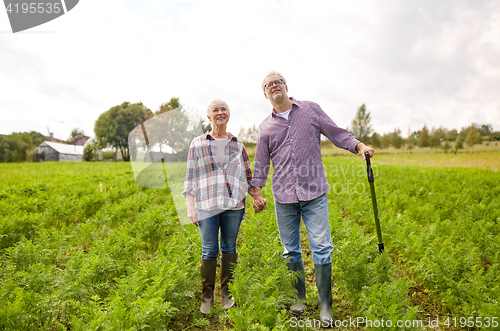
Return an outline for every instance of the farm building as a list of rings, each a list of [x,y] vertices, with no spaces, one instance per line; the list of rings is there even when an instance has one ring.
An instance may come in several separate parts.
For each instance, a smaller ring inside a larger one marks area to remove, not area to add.
[[[84,146],[70,145],[47,141],[45,141],[38,146],[36,150],[37,156],[40,161],[61,161],[78,162],[82,161]]]

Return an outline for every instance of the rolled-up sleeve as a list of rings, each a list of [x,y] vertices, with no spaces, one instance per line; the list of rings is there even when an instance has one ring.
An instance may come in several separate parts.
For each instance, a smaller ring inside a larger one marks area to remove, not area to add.
[[[253,181],[252,172],[251,170],[249,158],[245,148],[243,147],[242,151],[242,155],[244,163],[246,176],[247,181],[246,182],[246,187],[243,189],[246,191],[251,187],[253,186]]]
[[[266,140],[266,137],[259,132],[254,163],[254,173],[253,184],[254,186],[265,187],[270,167],[270,153],[268,143]]]
[[[184,188],[183,195],[190,194],[196,197],[196,193],[198,188],[198,165],[195,146],[193,141],[190,146],[188,153],[186,174],[184,184]]]

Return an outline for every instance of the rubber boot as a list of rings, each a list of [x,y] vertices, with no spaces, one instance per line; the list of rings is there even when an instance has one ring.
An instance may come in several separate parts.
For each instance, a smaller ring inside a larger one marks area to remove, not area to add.
[[[331,279],[331,263],[326,264],[315,264],[315,269],[316,283],[318,291],[318,302],[320,313],[320,321],[324,327],[332,326],[331,312],[332,308],[332,302]]]
[[[304,301],[306,294],[304,269],[302,260],[295,263],[288,262],[287,265],[288,270],[291,271],[298,272],[297,278],[294,284],[294,288],[296,289],[297,293],[297,302],[291,306],[289,312],[294,315],[300,316],[302,312],[304,305]]]
[[[215,283],[217,260],[218,259],[208,260],[201,258],[200,267],[200,271],[202,279],[202,302],[200,308],[200,312],[204,315],[209,314],[212,304],[213,300],[213,295]]]
[[[221,283],[222,301],[223,310],[226,310],[234,306],[234,301],[233,297],[229,294],[228,287],[229,283],[232,279],[233,275],[232,271],[237,261],[237,253],[232,254],[221,254],[221,264],[220,266],[221,270],[220,279]]]

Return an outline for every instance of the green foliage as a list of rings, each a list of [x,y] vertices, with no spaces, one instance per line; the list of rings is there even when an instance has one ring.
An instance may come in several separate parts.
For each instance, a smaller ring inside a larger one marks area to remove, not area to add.
[[[83,161],[93,161],[95,160],[95,156],[93,147],[89,145],[88,145],[84,147],[84,150],[82,158]]]
[[[413,150],[414,144],[414,139],[410,132],[408,135],[408,136],[405,141],[405,145],[407,150],[410,151],[412,148]]]
[[[115,106],[100,115],[95,124],[94,129],[97,138],[102,146],[110,145],[120,150],[125,161],[130,159],[128,140],[129,133],[138,125],[142,123],[151,113],[151,111],[141,103],[130,104],[129,102],[125,102],[120,105]]]
[[[258,135],[258,128],[254,125],[246,130],[242,127],[237,137],[247,145],[248,143],[252,144],[256,144]]]
[[[67,139],[68,142],[72,144],[74,142],[79,138],[85,135],[84,130],[77,127],[71,131],[71,132],[68,138]]]
[[[403,144],[404,141],[402,137],[401,136],[401,130],[398,128],[396,128],[391,135],[391,142],[393,146],[397,149],[401,148]]]
[[[4,136],[0,136],[0,162],[23,162],[27,160],[27,151],[32,149],[40,144],[45,141],[45,137],[39,133],[34,131],[29,132],[25,132],[13,133],[9,135]]]
[[[370,121],[370,112],[367,112],[365,104],[362,104],[357,111],[355,117],[352,121],[350,130],[353,135],[354,136],[361,141],[368,144],[369,143],[370,135],[373,130]]]
[[[232,325],[237,330],[264,329],[271,329],[275,327],[284,327],[287,315],[287,305],[293,302],[295,294],[292,284],[293,275],[288,272],[286,264],[281,255],[282,249],[273,215],[274,210],[269,208],[259,217],[252,217],[241,225],[246,239],[239,248],[240,264],[234,269],[234,283],[230,285],[231,292],[236,299],[236,307],[229,310],[229,314]]]
[[[373,148],[380,148],[382,147],[381,138],[379,134],[375,132],[374,132],[371,137],[371,146],[373,146]]]
[[[482,141],[480,133],[476,131],[476,129],[472,126],[469,130],[467,134],[464,142],[465,144],[466,145],[472,149],[473,146],[477,144],[480,144]]]
[[[383,148],[387,148],[391,146],[392,142],[392,134],[390,133],[385,133],[381,138],[381,147]]]
[[[172,97],[169,102],[165,103],[163,103],[155,113],[155,115],[158,115],[168,111],[181,108],[181,104],[180,103],[179,98]]]
[[[446,140],[443,146],[443,150],[446,155],[448,152],[451,148],[451,147],[448,141]]]
[[[418,136],[418,146],[421,147],[426,147],[430,146],[430,141],[429,132],[428,128],[424,125],[424,126],[420,132],[420,133]]]
[[[460,133],[456,138],[455,143],[455,144],[456,147],[454,148],[458,149],[463,148],[464,139],[462,135]]]
[[[436,148],[440,147],[441,145],[441,138],[436,134],[432,134],[429,140],[430,144],[431,147]]]
[[[46,163],[0,164],[0,193],[0,329],[16,330],[49,329],[68,330],[123,329],[169,330],[191,329],[282,330],[292,329],[287,308],[294,300],[293,275],[287,271],[275,220],[272,195],[268,187],[263,191],[269,206],[259,215],[248,209],[238,239],[239,262],[234,271],[234,281],[229,287],[238,305],[223,313],[216,296],[212,314],[205,320],[199,313],[200,284],[199,265],[201,246],[198,230],[193,226],[180,227],[168,189],[151,190],[139,188],[135,183],[129,163],[98,163]],[[331,189],[328,193],[331,232],[335,249],[332,255],[334,294],[334,318],[339,319],[360,316],[373,320],[415,320],[426,313],[410,295],[415,286],[424,288],[432,304],[448,316],[495,316],[500,310],[500,222],[500,176],[497,172],[474,169],[378,165],[374,159],[374,171],[381,223],[386,249],[382,255],[378,254],[372,208],[364,164],[358,159],[336,157],[324,159]],[[301,318],[318,319],[311,255],[304,254],[307,284],[306,310]]]

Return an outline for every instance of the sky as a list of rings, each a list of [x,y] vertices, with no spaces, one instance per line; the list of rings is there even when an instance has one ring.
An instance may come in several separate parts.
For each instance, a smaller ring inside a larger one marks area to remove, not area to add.
[[[56,138],[66,139],[73,128],[80,127],[88,136],[94,136],[94,124],[100,114],[124,102],[142,102],[154,112],[172,97],[179,97],[181,105],[205,117],[207,105],[216,97],[226,100],[232,113],[227,129],[234,134],[260,122],[271,112],[272,106],[265,98],[260,84],[269,71],[278,70],[286,78],[290,96],[300,100],[314,100],[340,127],[348,127],[360,106],[365,103],[375,132],[388,133],[399,127],[405,137],[408,131],[443,126],[449,129],[459,129],[472,123],[491,124],[496,131],[500,128],[500,1],[432,0],[406,1],[384,0],[365,1],[269,0],[241,1],[105,0],[81,0],[70,12],[50,22],[16,34],[12,33],[6,11],[0,8],[0,135],[34,130],[46,135],[50,130]]]

